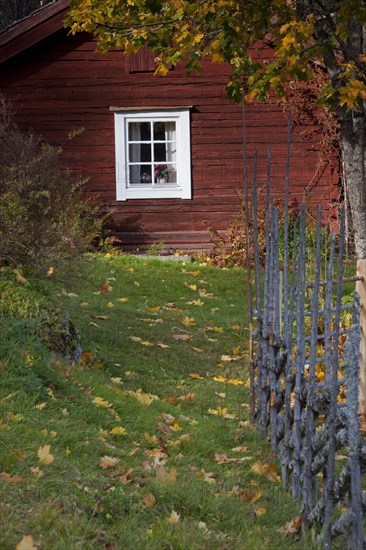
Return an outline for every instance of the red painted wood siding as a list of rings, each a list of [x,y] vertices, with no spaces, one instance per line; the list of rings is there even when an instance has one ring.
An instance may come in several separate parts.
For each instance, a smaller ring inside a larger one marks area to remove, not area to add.
[[[123,52],[113,51],[103,54],[95,52],[95,43],[86,36],[68,37],[66,31],[62,30],[2,65],[0,87],[3,93],[13,101],[17,121],[21,127],[32,129],[54,144],[63,144],[65,164],[89,178],[87,190],[90,195],[99,197],[107,206],[112,215],[111,226],[130,246],[161,240],[180,248],[199,248],[207,245],[208,237],[203,221],[207,220],[219,230],[226,229],[230,220],[238,211],[239,205],[236,193],[242,189],[243,161],[243,129],[241,107],[230,103],[226,95],[225,86],[230,69],[224,65],[203,63],[203,73],[186,76],[184,67],[175,68],[165,77],[156,77],[150,72],[130,73]],[[126,107],[177,106],[193,105],[191,116],[192,178],[193,200],[166,199],[115,201],[114,121],[110,106]],[[275,195],[283,196],[287,141],[287,121],[280,105],[251,105],[247,107],[247,133],[249,168],[250,174],[254,152],[258,154],[259,186],[265,183],[267,146],[271,145],[272,163],[272,184]],[[317,158],[317,143],[305,143],[294,133],[292,139],[291,196],[301,200],[314,175]],[[314,201],[323,200],[328,191],[331,177],[326,174],[321,185],[314,190]],[[86,130],[71,141],[67,140],[68,133],[83,126]]]

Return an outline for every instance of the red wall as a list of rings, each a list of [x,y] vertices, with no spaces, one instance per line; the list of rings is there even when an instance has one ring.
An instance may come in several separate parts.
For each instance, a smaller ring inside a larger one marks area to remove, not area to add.
[[[227,98],[225,88],[229,72],[228,66],[205,62],[203,73],[186,76],[184,67],[175,68],[165,77],[154,77],[153,72],[129,73],[123,52],[111,51],[105,54],[95,53],[95,43],[86,36],[68,37],[66,31],[62,30],[3,64],[1,68],[1,91],[13,101],[18,124],[23,128],[31,128],[53,144],[63,144],[65,164],[88,177],[87,191],[91,195],[100,197],[112,214],[111,225],[124,242],[136,245],[146,242],[164,241],[174,247],[199,249],[207,243],[208,237],[203,221],[207,220],[218,229],[226,229],[231,218],[238,212],[239,201],[235,192],[243,187],[243,130],[241,106],[231,104]],[[128,107],[163,107],[192,105],[191,118],[192,178],[193,200],[168,199],[115,201],[114,119],[109,106]],[[258,160],[259,187],[265,183],[267,146],[271,145],[272,165],[272,186],[274,194],[283,197],[284,190],[287,141],[287,121],[281,105],[247,105],[247,147],[249,175],[252,171],[253,155],[257,150]],[[291,198],[304,199],[304,189],[311,185],[316,168],[318,143],[305,142],[293,131],[291,149]],[[313,193],[313,201],[323,200],[329,190],[330,176],[325,175],[321,185],[317,185]],[[83,126],[86,130],[72,140],[67,140],[68,133]]]

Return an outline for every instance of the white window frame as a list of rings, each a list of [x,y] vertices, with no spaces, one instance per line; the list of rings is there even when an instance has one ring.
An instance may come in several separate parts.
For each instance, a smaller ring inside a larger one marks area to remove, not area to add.
[[[125,201],[129,199],[143,199],[166,198],[191,199],[192,195],[191,188],[191,159],[190,136],[190,111],[186,108],[170,110],[132,110],[118,111],[114,112],[115,128],[116,179],[116,201]],[[127,166],[128,158],[127,149],[128,145],[127,132],[128,124],[131,120],[135,122],[142,121],[174,121],[176,125],[176,141],[177,145],[176,160],[178,180],[173,184],[166,183],[161,185],[153,184],[130,186],[127,180]]]

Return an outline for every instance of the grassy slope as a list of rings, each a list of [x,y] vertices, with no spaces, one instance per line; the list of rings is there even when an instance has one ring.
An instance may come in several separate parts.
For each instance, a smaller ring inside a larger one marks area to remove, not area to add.
[[[290,497],[281,491],[279,483],[251,471],[252,464],[275,462],[268,446],[248,424],[248,388],[236,381],[248,382],[244,274],[239,270],[220,271],[214,268],[139,260],[123,256],[109,258],[89,257],[82,277],[71,277],[63,290],[48,289],[50,298],[67,310],[79,326],[85,352],[81,364],[75,366],[52,360],[52,375],[43,376],[49,384],[35,390],[24,373],[37,368],[37,357],[23,356],[26,368],[17,373],[3,362],[1,397],[2,419],[0,433],[3,443],[0,468],[3,472],[1,513],[5,527],[0,542],[2,550],[13,549],[24,535],[29,535],[44,549],[191,549],[275,549],[302,548],[306,543],[294,542],[279,531],[297,512]],[[48,444],[54,460],[47,465],[40,461],[36,452]],[[117,465],[103,469],[100,461],[104,455],[118,460]],[[120,435],[109,434],[114,427],[123,427],[127,433]],[[226,377],[230,382],[214,381],[215,376]],[[92,402],[97,396],[105,400],[98,405]]]

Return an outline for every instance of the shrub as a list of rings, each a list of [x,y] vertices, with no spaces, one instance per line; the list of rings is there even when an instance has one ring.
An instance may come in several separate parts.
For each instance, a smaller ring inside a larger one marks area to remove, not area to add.
[[[51,266],[59,265],[73,259],[90,248],[100,232],[103,224],[103,218],[100,208],[90,200],[86,200],[82,195],[82,188],[85,181],[76,180],[73,174],[61,168],[60,157],[61,149],[44,143],[42,139],[31,133],[23,133],[15,126],[9,113],[9,105],[0,97],[0,260],[1,264],[21,265],[39,272]]]

